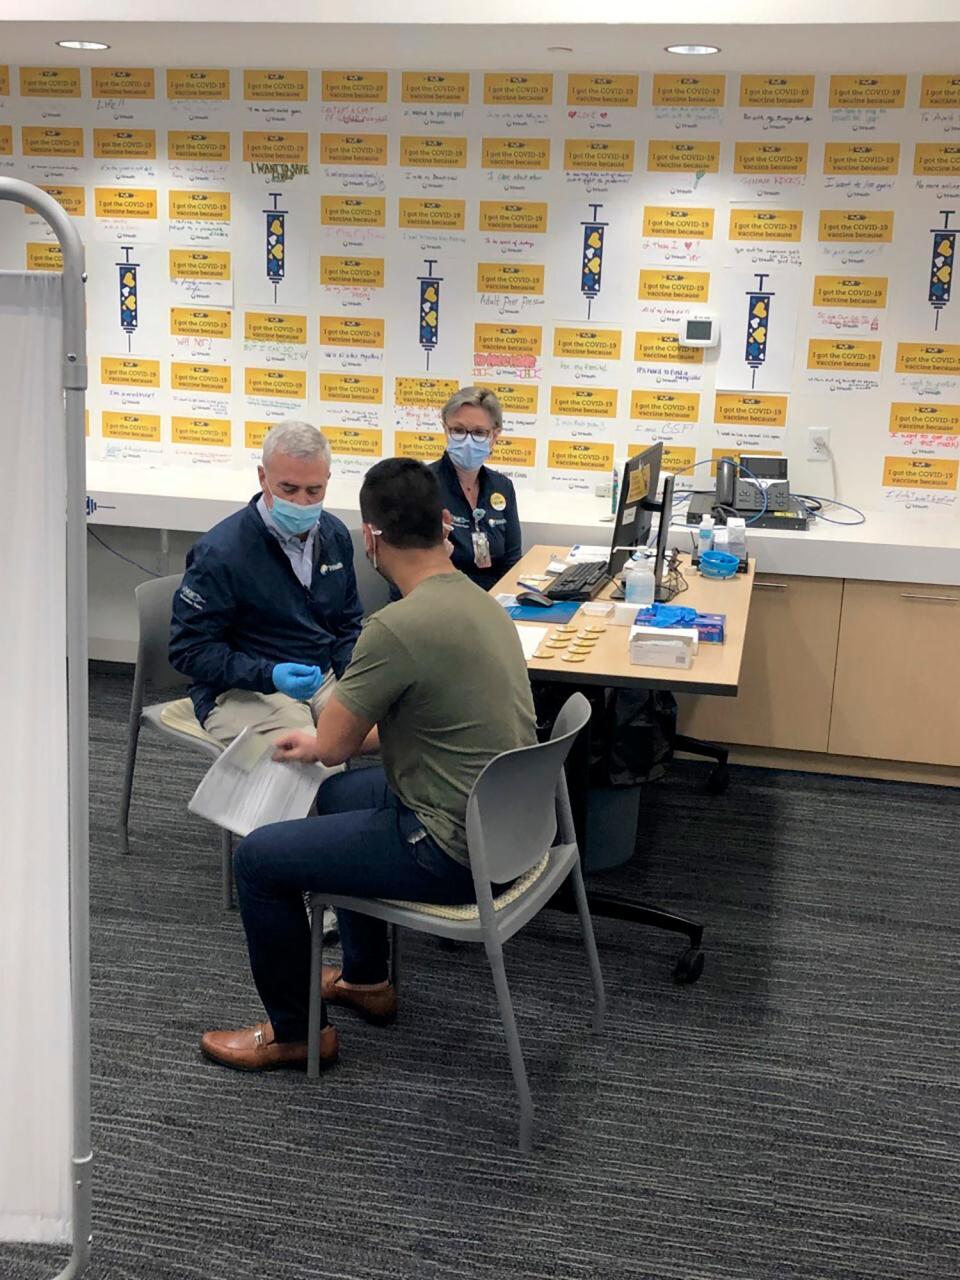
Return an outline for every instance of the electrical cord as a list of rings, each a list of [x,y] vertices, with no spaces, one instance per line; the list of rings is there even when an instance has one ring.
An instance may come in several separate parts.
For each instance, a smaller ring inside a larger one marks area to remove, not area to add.
[[[844,503],[832,498],[797,493],[790,495],[799,499],[807,509],[809,513],[817,519],[840,526],[856,527],[865,523],[867,518],[865,513],[851,504]],[[854,520],[837,520],[822,513],[824,505],[835,506],[854,512],[859,518]]]
[[[160,578],[162,575],[150,569],[129,557],[128,557],[109,545],[102,539],[88,526],[87,531],[88,535],[106,551],[128,564],[132,565],[153,578]]]

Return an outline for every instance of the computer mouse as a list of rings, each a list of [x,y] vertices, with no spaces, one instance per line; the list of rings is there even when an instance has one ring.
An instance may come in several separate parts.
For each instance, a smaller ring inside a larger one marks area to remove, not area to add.
[[[550,607],[555,603],[548,596],[537,591],[527,590],[518,594],[516,598],[519,605],[524,605],[545,608]]]

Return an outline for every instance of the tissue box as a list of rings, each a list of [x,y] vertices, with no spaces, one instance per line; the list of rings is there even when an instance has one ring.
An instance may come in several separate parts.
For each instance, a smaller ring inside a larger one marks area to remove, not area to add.
[[[630,629],[629,642],[629,656],[631,664],[638,665],[687,669],[691,666],[699,644],[699,636],[694,628],[664,628],[635,625]]]
[[[725,614],[710,614],[698,613],[691,626],[697,631],[701,643],[725,643]],[[645,608],[638,611],[635,620],[636,624],[645,626],[650,625],[653,615],[651,610]],[[671,634],[677,628],[657,628]]]

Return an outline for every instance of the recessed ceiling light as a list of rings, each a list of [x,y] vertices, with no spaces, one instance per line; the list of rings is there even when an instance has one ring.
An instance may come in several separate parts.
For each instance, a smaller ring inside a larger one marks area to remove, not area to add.
[[[110,45],[106,43],[96,41],[76,40],[61,40],[56,42],[59,47],[72,50],[91,51],[100,51],[109,49]]]
[[[710,55],[720,52],[719,47],[705,44],[679,44],[666,47],[666,51],[673,54],[684,55]]]
[[[547,49],[548,52],[561,53],[572,53],[574,48],[566,46],[549,46]]]

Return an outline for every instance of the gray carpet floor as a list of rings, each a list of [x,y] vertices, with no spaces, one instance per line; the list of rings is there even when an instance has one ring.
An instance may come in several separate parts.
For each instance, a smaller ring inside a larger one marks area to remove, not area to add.
[[[238,917],[220,911],[216,834],[183,808],[204,764],[144,735],[134,795],[132,857],[117,855],[113,815],[121,771],[128,678],[99,674],[92,689],[93,1118],[96,1159],[93,1280],[396,1280],[775,1280],[953,1280],[960,1272],[960,1094],[958,1090],[960,839],[956,791],[736,768],[727,797],[703,793],[704,767],[684,764],[645,794],[645,834],[637,861],[601,882],[673,907],[707,923],[707,968],[699,984],[679,989],[669,978],[679,940],[617,921],[596,922],[609,1000],[609,1024],[600,1038],[589,1035],[587,970],[573,920],[545,912],[508,947],[508,967],[537,1109],[536,1151],[525,1158],[515,1148],[515,1099],[481,949],[442,950],[431,939],[409,939],[401,1020],[380,1030],[339,1013],[343,1063],[313,1087],[297,1072],[246,1077],[201,1060],[196,1038],[207,1027],[245,1024],[259,1017]],[[39,1280],[58,1270],[62,1254],[9,1246],[0,1252],[3,1280]]]

